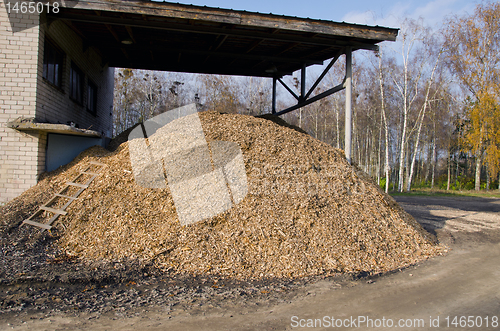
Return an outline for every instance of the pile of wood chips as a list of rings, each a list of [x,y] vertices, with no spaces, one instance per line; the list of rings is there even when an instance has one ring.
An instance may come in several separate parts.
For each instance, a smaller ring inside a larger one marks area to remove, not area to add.
[[[442,253],[446,250],[390,197],[381,191],[374,181],[361,171],[346,162],[343,152],[300,132],[265,119],[242,115],[222,114],[212,111],[199,114],[207,141],[235,141],[242,149],[248,181],[248,194],[241,202],[227,211],[212,218],[184,227],[180,225],[169,189],[149,189],[138,186],[135,182],[129,157],[128,142],[123,142],[113,153],[95,146],[79,155],[65,171],[60,171],[48,179],[61,186],[93,160],[107,164],[97,179],[67,209],[68,215],[59,217],[56,226],[62,234],[57,244],[68,254],[87,260],[107,259],[112,260],[136,259],[152,261],[159,268],[179,273],[212,274],[244,279],[255,279],[265,277],[299,277],[354,272],[378,273],[405,267],[426,258]]]

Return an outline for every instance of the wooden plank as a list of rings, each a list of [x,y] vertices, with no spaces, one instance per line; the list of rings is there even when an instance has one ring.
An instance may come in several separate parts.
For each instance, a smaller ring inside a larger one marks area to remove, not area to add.
[[[66,182],[67,186],[68,185],[84,188],[86,188],[89,186],[87,185],[82,184],[71,182]]]
[[[24,224],[28,224],[39,227],[45,229],[49,230],[53,227],[49,225],[48,225],[33,221],[29,220],[24,220],[23,222]]]
[[[45,206],[41,206],[40,209],[43,210],[55,213],[57,214],[66,215],[67,213],[66,211]]]
[[[331,46],[336,45],[347,46],[343,43],[356,43],[355,39],[367,40],[368,44],[372,44],[368,41],[374,41],[378,42],[386,40],[395,41],[399,30],[382,27],[364,27],[346,23],[340,23],[326,20],[326,24],[311,24],[307,21],[299,22],[295,25],[289,24],[287,20],[275,23],[264,20],[255,20],[251,18],[245,22],[253,25],[257,29],[228,29],[216,27],[196,26],[165,21],[161,22],[144,21],[140,21],[136,19],[122,19],[113,17],[85,16],[73,14],[65,14],[61,18],[77,22],[98,23],[112,25],[125,25],[136,28],[151,29],[160,31],[165,30],[185,32],[189,33],[227,35],[245,38],[269,40],[270,41],[279,41],[298,42],[311,45],[316,45]],[[262,28],[267,28],[287,30],[292,33],[285,34],[262,32]],[[308,38],[304,33],[313,33],[320,34],[321,38]],[[239,27],[237,23],[234,27]],[[350,38],[350,40],[346,41],[346,38]]]
[[[156,13],[153,15],[160,15],[166,17],[190,19],[208,19],[213,17],[213,20],[219,23],[231,23],[236,24],[240,22],[240,17],[236,15],[215,13],[186,10],[186,8],[195,7],[193,6],[167,6],[158,7],[156,6],[151,7],[149,3],[143,2],[139,4],[135,3],[131,6],[124,6],[123,2],[111,3],[107,1],[105,2],[94,2],[89,4],[85,1],[66,0],[64,5],[86,10],[84,11],[91,13],[91,10],[108,11],[117,11],[121,13],[138,14],[151,14],[151,12]]]
[[[131,2],[124,4],[116,4],[108,2],[104,3],[100,2],[77,2],[79,1],[71,1],[79,4],[77,8],[112,11],[123,13],[151,15],[164,18],[162,23],[165,27],[172,21],[176,19],[199,21],[207,21],[222,24],[243,25],[257,28],[261,28],[265,27],[275,29],[292,30],[302,32],[310,32],[344,36],[354,38],[371,38],[379,40],[390,40],[394,41],[398,30],[381,27],[373,27],[323,20],[250,12],[227,9],[215,8],[169,3],[163,3],[153,2],[147,3],[143,2],[139,5],[135,2]],[[129,25],[124,18],[115,22],[121,25]],[[79,17],[83,17],[88,19],[95,18],[90,15],[84,15],[80,14]],[[70,18],[68,14],[62,14],[62,19]],[[103,19],[109,19],[109,17],[100,17]]]

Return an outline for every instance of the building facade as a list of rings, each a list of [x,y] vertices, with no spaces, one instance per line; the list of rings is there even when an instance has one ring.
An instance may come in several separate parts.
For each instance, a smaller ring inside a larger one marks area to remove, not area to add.
[[[114,69],[104,63],[99,51],[93,47],[87,47],[77,32],[60,20],[44,22],[43,14],[22,14],[8,13],[4,2],[0,2],[0,204],[6,203],[37,183],[37,178],[42,172],[54,169],[58,165],[66,163],[83,150],[92,145],[103,144],[112,134],[112,117]],[[62,157],[52,158],[50,165],[46,162],[48,154]]]

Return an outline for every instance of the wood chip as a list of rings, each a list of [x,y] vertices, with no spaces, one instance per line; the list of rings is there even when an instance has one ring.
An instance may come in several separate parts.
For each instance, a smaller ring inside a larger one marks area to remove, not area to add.
[[[228,141],[237,143],[242,150],[248,182],[248,194],[242,201],[227,211],[209,219],[184,227],[180,225],[169,189],[149,189],[138,186],[135,182],[129,158],[128,142],[124,142],[112,153],[96,146],[82,153],[65,169],[50,175],[38,184],[57,189],[92,161],[106,164],[96,179],[66,210],[68,215],[60,216],[55,226],[62,232],[58,244],[69,255],[92,261],[101,259],[118,260],[129,258],[154,261],[158,268],[182,273],[203,274],[215,274],[242,279],[269,277],[295,278],[322,274],[327,275],[355,272],[379,273],[408,266],[426,258],[440,254],[446,250],[389,196],[385,194],[369,176],[346,162],[343,152],[305,134],[265,119],[241,115],[223,114],[210,111],[199,114],[207,141]],[[35,187],[24,194],[30,197],[41,189]],[[17,202],[17,206],[27,206]]]

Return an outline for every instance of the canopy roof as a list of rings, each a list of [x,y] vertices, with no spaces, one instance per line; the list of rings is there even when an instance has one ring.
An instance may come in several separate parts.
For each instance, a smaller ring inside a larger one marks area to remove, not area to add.
[[[84,47],[95,47],[109,66],[117,67],[197,73],[224,74],[278,78],[310,65],[320,64],[345,52],[346,48],[377,50],[376,44],[384,40],[395,41],[399,29],[342,23],[330,21],[197,6],[172,3],[135,0],[131,1],[103,0],[76,1],[66,0],[59,13],[46,14],[49,24],[55,20],[62,20],[83,38]]]

